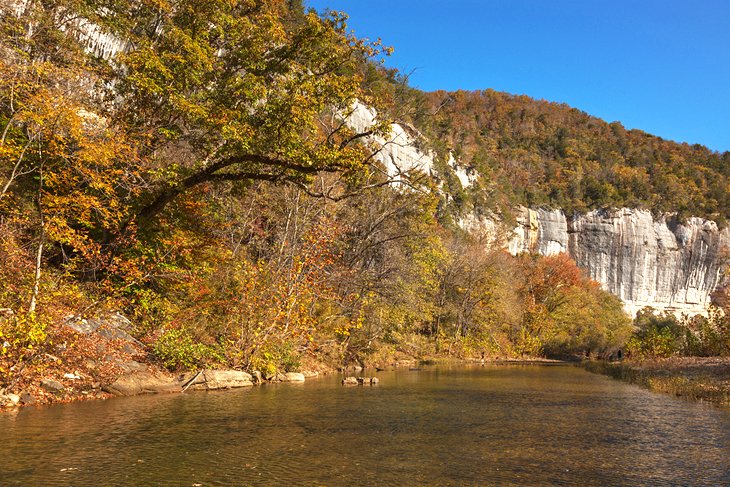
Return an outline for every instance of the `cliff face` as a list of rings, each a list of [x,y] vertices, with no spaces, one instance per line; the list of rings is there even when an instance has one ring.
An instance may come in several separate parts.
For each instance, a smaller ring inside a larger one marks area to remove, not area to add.
[[[649,211],[625,209],[610,211],[598,210],[568,218],[559,210],[522,210],[518,218],[518,225],[508,247],[511,253],[534,251],[544,255],[566,252],[595,280],[601,283],[604,288],[622,299],[628,312],[633,315],[645,306],[677,313],[704,314],[710,302],[710,295],[720,283],[726,249],[730,244],[730,229],[719,230],[714,222],[695,217],[683,223],[670,215],[655,220]]]
[[[583,215],[566,216],[561,210],[529,210],[523,207],[517,215],[517,225],[507,243],[508,250],[515,255],[522,252],[536,252],[545,256],[566,252],[603,287],[623,300],[627,312],[633,316],[641,309],[647,306],[677,314],[706,314],[711,294],[721,282],[726,250],[730,245],[730,229],[719,230],[714,222],[694,217],[682,223],[669,214],[655,220],[650,212],[625,208],[611,211],[595,210]],[[375,139],[382,147],[378,155],[392,177],[414,169],[418,169],[439,178],[434,168],[434,154],[417,148],[416,137],[397,124],[392,124],[389,140]],[[482,241],[497,243],[499,224],[468,214],[459,224],[468,231],[481,234]],[[364,130],[375,122],[376,114],[372,109],[358,104],[350,115],[349,124],[357,130]],[[451,157],[449,163],[464,187],[470,186],[471,180]]]

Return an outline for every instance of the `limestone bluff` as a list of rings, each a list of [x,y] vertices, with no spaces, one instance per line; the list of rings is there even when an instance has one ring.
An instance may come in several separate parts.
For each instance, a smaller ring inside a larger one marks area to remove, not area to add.
[[[597,210],[568,217],[560,210],[529,209],[521,208],[517,219],[518,223],[508,249],[514,254],[526,251],[534,251],[546,256],[565,251],[595,280],[601,283],[604,288],[622,299],[628,312],[633,315],[645,306],[678,314],[705,314],[711,301],[711,293],[721,285],[730,233],[728,228],[720,230],[715,222],[695,217],[682,221],[674,215],[662,215],[655,219],[649,211],[626,208],[611,210]]]
[[[568,216],[560,209],[531,209],[520,207],[515,210],[517,226],[503,238],[499,235],[499,218],[487,218],[468,215],[459,223],[464,229],[486,235],[486,241],[503,245],[514,255],[524,252],[534,252],[546,256],[566,252],[583,269],[606,290],[622,299],[626,311],[632,316],[646,306],[676,314],[706,314],[711,301],[711,294],[722,285],[727,250],[730,245],[730,228],[719,229],[714,221],[693,217],[683,221],[671,213],[655,217],[648,210],[627,208],[594,210],[586,213]],[[392,176],[413,169],[422,170],[439,180],[440,176],[434,164],[435,155],[418,144],[419,133],[412,128],[408,129],[393,123],[390,138],[376,140],[382,147],[379,157]],[[354,106],[349,122],[355,129],[362,130],[376,122],[377,114],[365,105]],[[464,187],[469,187],[478,174],[469,173],[450,155],[448,165]]]

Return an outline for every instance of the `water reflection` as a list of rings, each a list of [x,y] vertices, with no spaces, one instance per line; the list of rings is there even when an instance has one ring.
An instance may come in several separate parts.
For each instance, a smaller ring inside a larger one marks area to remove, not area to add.
[[[142,397],[24,410],[16,415],[0,416],[2,470],[0,484],[10,485],[388,485],[730,485],[730,412],[652,393],[571,367],[496,366],[469,368],[427,367],[418,372],[401,371],[380,373],[380,386],[341,388],[335,378],[321,379],[297,386],[286,384],[217,393]]]

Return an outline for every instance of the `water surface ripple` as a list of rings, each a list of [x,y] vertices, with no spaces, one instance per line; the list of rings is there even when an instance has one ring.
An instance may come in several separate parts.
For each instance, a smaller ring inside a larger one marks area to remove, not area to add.
[[[379,373],[380,386],[342,388],[335,377],[314,380],[303,384],[268,385],[246,390],[140,397],[21,410],[17,414],[1,414],[0,485],[172,485],[176,486],[281,485],[688,485],[730,485],[730,411],[653,393],[569,366],[519,366],[439,367]]]

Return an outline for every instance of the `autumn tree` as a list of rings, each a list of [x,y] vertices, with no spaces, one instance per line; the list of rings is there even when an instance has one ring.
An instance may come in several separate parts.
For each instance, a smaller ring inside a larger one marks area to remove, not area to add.
[[[347,33],[344,15],[333,13],[326,17],[293,9],[283,0],[178,2],[173,6],[142,7],[134,12],[135,24],[131,41],[135,49],[119,57],[116,89],[124,99],[113,119],[126,126],[146,156],[148,189],[131,217],[143,223],[150,220],[178,195],[202,183],[243,180],[295,183],[307,191],[312,177],[321,172],[337,172],[353,180],[367,177],[368,167],[374,166],[373,151],[366,143],[366,136],[388,130],[386,122],[357,134],[346,123],[355,102],[378,103],[362,89],[358,65],[387,51],[375,43],[367,43]]]

